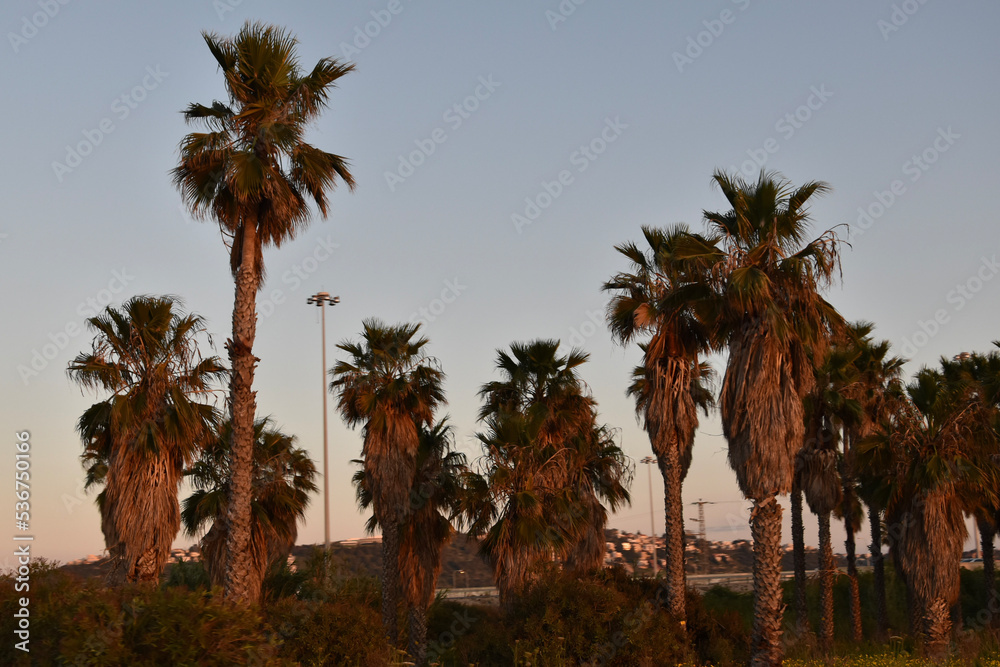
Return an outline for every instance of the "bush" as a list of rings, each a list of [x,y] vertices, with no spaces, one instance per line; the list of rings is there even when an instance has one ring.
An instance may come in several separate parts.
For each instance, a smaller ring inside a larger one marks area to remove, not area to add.
[[[200,563],[174,563],[162,588],[133,585],[109,590],[100,579],[81,581],[42,559],[31,566],[30,592],[16,591],[12,574],[0,576],[0,633],[13,638],[19,597],[30,597],[30,655],[15,649],[13,640],[0,644],[0,665],[255,665],[352,665],[360,667],[401,664],[401,657],[386,643],[381,623],[380,590],[376,579],[346,576],[335,562],[318,553],[297,572],[280,567],[270,575],[264,606],[246,608],[224,603],[218,590],[208,590]],[[620,569],[610,569],[584,577],[550,569],[507,610],[437,598],[428,614],[428,657],[431,664],[446,666],[530,665],[537,667],[571,665],[742,665],[748,661],[753,595],[717,588],[702,594],[687,592],[687,636],[661,606],[664,592],[659,581],[633,578]],[[922,665],[914,639],[896,637],[886,646],[848,641],[846,577],[839,577],[835,589],[837,643],[830,655],[818,653],[813,643],[786,635],[788,664],[885,665]],[[951,665],[1000,665],[1000,632],[970,623],[983,606],[982,572],[962,572],[962,602],[968,625],[955,641]],[[894,628],[906,628],[905,591],[890,569],[887,573],[890,616]],[[865,636],[874,624],[870,574],[861,574]],[[815,581],[807,593],[815,603]],[[400,630],[405,634],[406,620],[401,614]],[[786,622],[794,619],[794,610],[787,610]]]
[[[334,561],[320,549],[316,549],[302,567],[294,574],[286,566],[273,571],[265,585],[272,598],[265,608],[269,635],[281,645],[281,655],[304,665],[343,665],[372,666],[389,664],[393,653],[386,641],[381,618],[381,591],[375,579],[345,575]]]
[[[107,665],[162,665],[166,664],[237,665],[247,664],[266,665],[283,664],[266,638],[261,617],[256,610],[231,606],[205,592],[191,592],[182,586],[159,589],[148,586],[127,586],[110,590],[98,580],[81,581],[42,562],[33,566],[30,575],[30,664]],[[17,597],[12,576],[2,576],[0,580],[0,597],[4,609],[0,630],[6,636],[13,637],[12,609]],[[0,644],[0,665],[29,665],[29,657],[13,647],[13,641]]]
[[[211,580],[202,561],[178,561],[168,566],[167,579],[165,583],[165,587],[183,587],[190,591],[211,589]]]
[[[699,594],[692,592],[687,596],[689,645],[679,624],[662,607],[663,591],[659,582],[632,578],[618,567],[584,577],[551,570],[506,612],[485,607],[466,608],[453,602],[438,601],[430,612],[428,651],[435,651],[441,665],[508,665],[559,666],[573,664],[639,666],[689,663],[697,660],[723,662],[742,658],[746,653],[746,635],[737,614],[714,616],[703,606]],[[468,628],[461,634],[454,632],[452,625]]]
[[[76,666],[93,665],[251,665],[258,667],[274,665],[389,665],[391,653],[382,631],[378,589],[371,581],[342,578],[325,588],[303,584],[312,599],[285,597],[263,607],[242,607],[226,603],[218,592],[205,589],[204,571],[198,563],[175,564],[164,587],[130,586],[108,589],[100,579],[82,581],[42,561],[32,566],[30,577],[30,655],[14,648],[12,640],[0,643],[0,665],[61,664]],[[15,591],[13,576],[0,576],[0,633],[14,638],[16,600],[27,593]],[[293,573],[279,574],[286,583]]]

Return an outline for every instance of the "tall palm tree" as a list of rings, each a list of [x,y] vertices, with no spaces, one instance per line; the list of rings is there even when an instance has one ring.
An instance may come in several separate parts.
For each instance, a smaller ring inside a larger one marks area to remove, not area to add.
[[[303,520],[310,494],[316,491],[316,467],[306,451],[296,446],[296,438],[280,431],[270,417],[258,418],[255,424],[252,478],[250,561],[251,565],[251,590],[259,591],[269,569],[285,559],[297,540],[298,522]],[[227,515],[232,467],[232,424],[227,422],[218,427],[198,460],[185,472],[196,488],[183,503],[182,520],[187,534],[195,536],[211,525],[201,540],[202,557],[213,585],[223,585],[226,565]]]
[[[913,630],[922,633],[929,653],[938,657],[947,648],[952,626],[950,613],[959,596],[959,562],[966,534],[962,507],[967,495],[982,494],[993,500],[996,494],[968,454],[965,445],[971,434],[968,406],[959,402],[940,371],[924,368],[907,387],[908,402],[898,411],[893,428],[880,431],[862,443],[862,453],[886,451],[894,472],[889,480],[889,493],[885,511],[893,557],[907,585]]]
[[[478,435],[484,453],[479,460],[480,473],[471,475],[467,483],[469,498],[465,512],[468,517],[468,535],[481,538],[480,553],[492,570],[502,605],[507,608],[531,581],[539,564],[549,561],[555,552],[566,549],[567,536],[559,529],[563,523],[553,523],[550,519],[557,490],[550,482],[547,467],[553,465],[547,452],[534,445],[533,425],[526,416],[514,412],[485,417],[484,431]]]
[[[856,480],[853,475],[853,471],[849,471],[843,456],[840,456],[839,467],[840,478],[844,481],[843,499],[834,511],[834,516],[843,522],[846,534],[845,545],[845,556],[847,563],[850,633],[853,641],[860,643],[863,639],[862,612],[860,590],[860,584],[857,566],[856,547],[856,535],[860,531],[864,517],[864,508],[861,501]]]
[[[806,428],[805,440],[797,460],[802,466],[796,472],[809,507],[818,516],[820,563],[820,641],[824,649],[830,649],[833,639],[833,587],[836,574],[836,567],[833,555],[830,526],[831,514],[840,507],[844,497],[839,451],[839,446],[844,425],[859,420],[860,406],[858,402],[845,396],[843,391],[853,380],[853,350],[843,345],[828,347],[824,357],[815,370],[814,388],[805,396]]]
[[[852,447],[852,457],[858,481],[858,493],[867,506],[871,541],[869,547],[872,560],[873,576],[873,592],[876,615],[876,639],[883,640],[888,637],[889,627],[886,593],[885,568],[885,556],[882,551],[883,545],[888,543],[891,547],[896,532],[891,525],[883,532],[883,520],[888,521],[887,509],[893,490],[892,478],[897,474],[898,462],[903,459],[899,444],[903,439],[904,426],[901,419],[906,401],[905,390],[899,391],[896,385],[890,385],[893,408],[878,421],[868,436],[856,441]]]
[[[1000,471],[1000,353],[994,350],[987,353],[962,353],[951,360],[941,359],[942,374],[960,405],[966,408],[971,432],[964,449],[965,454],[974,460],[983,475],[996,477]],[[965,509],[976,521],[981,539],[985,596],[984,607],[992,620],[1000,608],[1000,602],[996,590],[994,556],[994,544],[1000,507],[989,495],[974,493],[964,493]]]
[[[807,584],[807,579],[805,557],[805,533],[803,517],[803,495],[801,486],[802,480],[801,472],[805,466],[803,460],[803,453],[801,449],[795,456],[795,472],[790,493],[791,532],[792,536],[793,555],[794,590],[795,630],[796,634],[802,636],[810,631],[809,617],[806,588]]]
[[[82,457],[87,470],[87,485],[104,484],[98,499],[106,545],[111,558],[110,583],[139,582],[157,581],[180,526],[180,509],[177,497],[185,466],[196,456],[216,417],[216,408],[198,399],[212,391],[213,384],[226,375],[217,357],[201,357],[197,339],[205,330],[202,317],[182,314],[177,300],[170,297],[136,296],[126,301],[119,310],[111,306],[86,322],[95,335],[91,351],[79,354],[68,366],[68,374],[81,388],[112,393],[110,397],[91,406],[80,418],[77,427],[86,448]]]
[[[833,279],[838,267],[838,239],[831,231],[805,243],[809,220],[806,205],[811,198],[828,190],[826,183],[811,182],[797,188],[774,174],[762,173],[755,184],[717,171],[712,179],[728,200],[732,210],[720,213],[705,211],[705,220],[720,239],[722,283],[720,303],[715,319],[717,339],[728,344],[729,354],[719,402],[724,434],[729,444],[729,461],[743,494],[753,501],[751,527],[754,544],[754,620],[752,636],[752,666],[770,666],[782,663],[781,624],[783,604],[780,583],[781,541],[781,509],[775,497],[790,492],[794,474],[794,457],[802,444],[804,431],[803,398],[815,382],[808,351],[822,356],[822,341],[839,315],[819,294],[819,290]]]
[[[173,181],[195,218],[214,218],[226,238],[235,285],[232,338],[227,343],[232,369],[230,407],[233,435],[231,498],[228,504],[225,590],[228,599],[245,600],[259,598],[259,591],[251,590],[251,469],[256,403],[252,387],[257,359],[252,352],[256,330],[256,294],[262,286],[264,274],[262,249],[289,241],[309,223],[309,199],[324,217],[328,214],[328,195],[339,179],[353,189],[354,181],[345,158],[317,149],[304,140],[305,130],[327,105],[329,92],[354,67],[331,58],[322,58],[308,74],[300,70],[296,50],[297,40],[279,27],[247,22],[234,39],[206,32],[202,34],[224,77],[228,103],[216,101],[210,106],[193,103],[183,112],[186,120],[203,124],[208,131],[188,134],[180,144],[180,162],[172,173]]]
[[[871,322],[854,322],[849,327],[848,345],[853,351],[854,381],[844,389],[844,394],[859,403],[858,419],[844,425],[842,476],[844,484],[845,506],[841,514],[845,524],[847,538],[845,542],[850,590],[850,604],[852,635],[856,642],[861,640],[860,594],[855,557],[855,533],[859,526],[853,506],[857,497],[867,503],[872,542],[870,549],[874,573],[876,602],[876,629],[878,637],[883,640],[887,637],[888,621],[884,579],[884,565],[881,549],[881,523],[878,487],[881,483],[878,471],[858,471],[855,452],[858,443],[873,433],[878,426],[889,418],[892,408],[893,396],[899,396],[902,390],[899,377],[904,360],[889,356],[890,346],[889,341],[874,341],[871,336],[874,326]]]
[[[889,355],[891,347],[889,341],[875,341],[870,336],[873,327],[868,323],[852,324],[852,344],[857,347],[858,354],[854,362],[858,379],[848,393],[861,403],[863,419],[848,426],[844,444],[845,460],[845,483],[856,478],[856,491],[867,507],[871,541],[869,548],[872,561],[876,616],[876,637],[884,641],[888,635],[888,616],[885,585],[882,526],[882,512],[888,499],[888,489],[884,480],[890,473],[888,451],[882,457],[868,458],[866,465],[860,465],[857,453],[859,444],[880,429],[891,429],[893,417],[904,399],[904,391],[900,377],[904,359]],[[849,530],[847,548],[852,551],[853,535]]]
[[[535,568],[553,558],[560,558],[573,569],[586,570],[601,564],[594,547],[602,542],[608,504],[612,510],[629,501],[627,488],[633,470],[608,428],[597,424],[596,403],[587,392],[576,370],[589,356],[575,349],[565,356],[558,356],[559,341],[540,340],[512,344],[510,352],[498,351],[497,364],[503,379],[485,384],[479,393],[485,401],[479,415],[487,429],[478,435],[485,452],[480,462],[484,472],[469,482],[472,500],[467,511],[470,535],[484,535],[481,551],[493,568],[502,602],[507,605],[529,584]]]
[[[468,472],[465,455],[453,450],[453,428],[444,418],[430,426],[420,425],[416,470],[410,491],[410,512],[401,528],[399,563],[403,595],[408,609],[409,625],[409,654],[417,666],[424,663],[426,652],[427,610],[433,599],[441,567],[441,551],[455,533],[451,522],[462,510],[465,490],[464,483]],[[356,460],[363,467],[353,475],[359,506],[363,509],[369,509],[373,497],[363,469],[364,461]],[[367,523],[368,532],[373,532],[379,526],[374,514]]]
[[[614,338],[624,346],[636,338],[650,336],[643,345],[643,364],[634,372],[628,395],[635,397],[637,415],[641,418],[664,480],[665,498],[665,580],[667,609],[682,625],[686,623],[682,484],[690,464],[694,437],[698,424],[698,407],[706,412],[715,402],[701,381],[710,378],[710,369],[699,361],[711,348],[711,331],[698,309],[714,296],[710,273],[715,252],[711,241],[690,233],[686,226],[680,225],[668,229],[642,228],[648,251],[632,243],[616,246],[616,250],[630,260],[630,271],[617,274],[602,287],[613,294],[608,307],[608,322]]]
[[[338,407],[345,422],[352,427],[363,425],[363,470],[365,481],[372,494],[371,504],[375,520],[382,529],[383,571],[383,621],[390,641],[394,646],[398,640],[397,613],[400,589],[400,532],[411,513],[410,493],[416,472],[420,441],[419,428],[432,422],[435,409],[444,403],[443,385],[444,375],[436,361],[424,354],[428,339],[417,335],[420,324],[387,325],[376,319],[364,320],[360,342],[343,342],[337,346],[351,357],[337,362],[332,371],[330,389],[339,394]]]

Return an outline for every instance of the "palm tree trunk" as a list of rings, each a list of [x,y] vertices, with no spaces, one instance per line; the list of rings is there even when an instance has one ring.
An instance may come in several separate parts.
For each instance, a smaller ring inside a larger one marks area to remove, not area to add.
[[[782,631],[783,604],[780,577],[782,554],[781,542],[782,510],[773,494],[761,500],[754,500],[754,507],[751,518],[751,528],[754,552],[753,570],[754,588],[754,618],[751,642],[751,667],[780,667],[783,658]]]
[[[926,636],[926,651],[929,657],[935,660],[940,660],[946,654],[951,635],[952,620],[949,607],[942,597],[934,599],[929,605],[924,615],[924,620]]]
[[[791,494],[791,526],[793,545],[793,562],[795,587],[796,634],[802,636],[810,631],[806,593],[806,576],[804,544],[803,503],[802,492],[796,476]]]
[[[856,559],[856,545],[854,527],[854,509],[857,499],[852,461],[852,456],[858,436],[855,429],[847,429],[844,440],[844,454],[840,462],[840,469],[843,488],[843,513],[846,536],[845,546],[849,584],[849,601],[850,619],[852,640],[857,643],[863,641],[863,634],[861,614],[860,590]]]
[[[848,516],[845,520],[845,526],[847,533],[845,544],[849,582],[849,597],[851,632],[853,641],[857,643],[863,641],[863,633],[861,615],[860,590],[856,558],[856,549],[855,536],[851,525],[852,519]]]
[[[884,559],[882,552],[882,543],[880,511],[877,505],[873,502],[868,505],[868,515],[872,543],[869,545],[873,569],[873,581],[876,606],[876,640],[885,641],[888,636],[888,616],[886,598]]]
[[[924,621],[926,614],[922,607],[914,588],[914,584],[911,580],[905,573],[901,572],[902,568],[896,563],[895,567],[897,574],[902,574],[906,585],[909,632],[912,637],[917,637],[924,629]]]
[[[236,278],[235,302],[233,316],[233,337],[227,343],[231,365],[232,472],[227,517],[227,563],[225,577],[225,595],[227,599],[240,602],[252,602],[259,599],[260,590],[253,590],[249,545],[251,536],[250,514],[252,453],[254,436],[255,394],[252,390],[256,360],[252,351],[256,329],[256,296],[260,274],[256,265],[257,241],[255,221],[244,222],[243,230],[241,262]]]
[[[819,517],[819,540],[821,577],[820,598],[820,643],[822,648],[827,650],[831,648],[833,641],[834,619],[833,588],[835,576],[835,564],[833,556],[830,522],[830,512],[824,512]]]
[[[121,586],[128,581],[130,573],[125,561],[125,545],[120,542],[116,544],[108,547],[109,562],[110,566],[106,578],[106,582],[109,587],[114,587]]]
[[[409,611],[409,641],[408,650],[411,660],[418,667],[425,663],[427,626],[426,610],[419,605],[412,607]]]
[[[684,562],[685,550],[684,543],[681,457],[675,442],[670,444],[660,459],[660,467],[664,478],[665,496],[665,578],[667,611],[686,629],[685,589],[686,585]]]
[[[397,619],[400,587],[399,582],[399,529],[397,524],[389,523],[383,527],[382,552],[383,556],[382,571],[382,605],[383,623],[390,645],[394,647],[398,644],[398,624]]]
[[[952,632],[952,638],[957,640],[962,632],[964,622],[961,605],[961,602],[957,602],[950,607],[950,617]]]
[[[997,595],[995,577],[994,544],[995,530],[991,525],[979,524],[983,565],[984,585],[986,589],[985,607],[989,615],[989,625],[994,627],[998,624],[995,619],[1000,609],[1000,602]]]
[[[138,582],[150,583],[154,583],[158,582],[165,563],[167,554],[155,546],[146,550],[136,561],[134,565],[134,580]]]

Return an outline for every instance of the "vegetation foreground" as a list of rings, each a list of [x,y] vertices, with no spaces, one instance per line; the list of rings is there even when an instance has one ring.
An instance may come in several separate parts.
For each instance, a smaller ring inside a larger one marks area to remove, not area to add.
[[[345,665],[372,666],[409,664],[403,651],[392,651],[381,624],[381,592],[376,579],[349,576],[325,564],[318,552],[301,571],[273,570],[265,581],[262,605],[249,607],[227,603],[200,563],[176,563],[162,584],[107,587],[98,579],[80,580],[43,561],[31,573],[33,599],[32,623],[37,630],[30,655],[14,650],[8,642],[0,647],[0,665]],[[662,581],[632,578],[616,567],[585,577],[550,571],[507,611],[491,605],[460,603],[438,597],[429,608],[427,658],[429,665],[458,666],[669,665],[746,665],[753,610],[753,596],[717,587],[703,594],[687,591],[688,641],[667,613]],[[964,572],[961,604],[966,626],[954,644],[951,659],[936,663],[918,656],[921,647],[899,636],[907,625],[905,585],[889,570],[888,604],[892,635],[888,645],[856,645],[850,638],[848,578],[840,576],[834,590],[836,620],[834,650],[820,651],[815,636],[795,637],[791,606],[786,613],[786,666],[827,665],[834,667],[1000,666],[1000,632],[976,624],[982,585],[975,572]],[[15,620],[8,611],[16,606],[15,574],[0,575],[0,603],[4,610],[0,631],[10,636]],[[860,575],[862,600],[874,595],[871,574]],[[877,620],[868,603],[861,618],[866,630],[875,627]],[[820,595],[817,583],[807,589],[811,603]],[[785,604],[792,601],[793,587],[785,586]]]

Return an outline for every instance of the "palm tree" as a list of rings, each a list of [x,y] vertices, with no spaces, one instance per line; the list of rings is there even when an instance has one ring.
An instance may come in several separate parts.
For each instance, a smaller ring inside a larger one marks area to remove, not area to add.
[[[482,476],[473,476],[469,483],[471,500],[466,511],[472,535],[485,535],[480,550],[493,569],[503,605],[508,605],[530,582],[534,569],[555,556],[577,571],[601,565],[595,546],[602,543],[608,503],[613,510],[630,500],[627,489],[632,470],[627,458],[614,441],[612,431],[596,422],[596,403],[586,391],[576,370],[589,356],[575,349],[565,356],[558,356],[559,341],[540,340],[512,344],[510,353],[498,350],[497,365],[504,379],[485,384],[479,393],[485,401],[479,415],[487,429],[478,435],[484,449]]]
[[[180,509],[177,496],[185,465],[195,457],[217,415],[213,406],[196,400],[212,391],[212,384],[226,374],[217,357],[202,358],[198,349],[198,336],[205,331],[203,318],[181,313],[178,300],[168,297],[136,296],[125,302],[119,310],[110,306],[101,314],[88,319],[88,325],[95,335],[90,353],[80,353],[68,366],[68,375],[84,389],[110,392],[112,396],[91,406],[80,418],[77,427],[84,444],[83,462],[87,470],[87,485],[104,484],[98,499],[106,545],[111,558],[110,583],[157,581],[180,525]]]
[[[888,489],[884,480],[890,473],[890,459],[883,457],[868,458],[866,465],[860,465],[857,453],[859,443],[873,435],[879,428],[892,429],[891,421],[903,398],[903,388],[900,377],[903,359],[888,355],[891,347],[889,341],[875,341],[870,336],[873,327],[868,323],[857,323],[851,326],[852,344],[857,347],[858,354],[854,362],[858,378],[849,391],[850,395],[860,402],[862,409],[862,420],[848,426],[844,443],[845,485],[856,478],[856,491],[867,506],[871,541],[869,548],[872,560],[876,615],[876,634],[878,639],[885,640],[888,635],[888,616],[885,585],[882,526],[882,512],[888,499]],[[853,552],[853,533],[848,531],[847,549]],[[856,628],[857,622],[852,619],[852,625]]]
[[[810,630],[806,589],[807,583],[805,556],[805,532],[803,518],[803,497],[801,485],[802,479],[801,471],[804,467],[803,453],[801,449],[796,455],[795,462],[796,471],[793,480],[790,496],[791,529],[793,549],[794,593],[794,606],[796,619],[795,632],[799,635],[805,635]]]
[[[852,457],[857,475],[859,494],[867,506],[871,541],[869,548],[872,559],[873,577],[873,592],[876,611],[876,639],[885,640],[889,630],[885,574],[885,557],[882,551],[883,544],[889,543],[891,547],[895,533],[892,526],[883,534],[883,518],[888,521],[887,509],[893,489],[891,478],[897,473],[897,462],[902,459],[898,446],[902,439],[901,416],[906,402],[905,393],[894,384],[888,387],[893,407],[883,418],[878,421],[868,436],[856,441],[852,447]]]
[[[888,341],[875,341],[870,337],[875,325],[869,322],[856,322],[849,326],[848,346],[853,350],[854,381],[843,390],[845,395],[858,402],[860,409],[857,419],[844,425],[842,472],[844,487],[845,506],[840,514],[845,523],[847,538],[845,544],[850,590],[850,604],[852,635],[855,642],[862,639],[859,586],[855,557],[855,533],[861,526],[854,506],[858,499],[864,499],[867,505],[872,539],[871,551],[875,584],[878,638],[885,640],[888,630],[888,622],[884,578],[884,565],[881,549],[881,520],[878,499],[879,471],[871,471],[859,478],[855,453],[857,443],[872,434],[879,424],[885,421],[891,412],[892,397],[899,395],[902,390],[899,380],[903,359],[889,356],[890,345]],[[868,490],[873,484],[877,487],[869,494]]]
[[[972,435],[965,443],[964,454],[973,459],[984,476],[998,477],[1000,465],[1000,354],[995,350],[988,353],[962,353],[951,360],[941,359],[942,375],[960,404],[966,407]],[[994,544],[1000,507],[990,496],[973,492],[963,494],[967,512],[972,515],[977,524],[981,539],[985,596],[984,607],[992,620],[1000,610],[1000,601],[996,592],[994,556]]]
[[[794,475],[794,457],[802,444],[804,428],[803,398],[815,382],[808,351],[822,356],[822,340],[838,317],[832,306],[819,296],[818,289],[832,281],[838,265],[838,238],[830,231],[805,244],[809,216],[805,207],[810,198],[829,189],[823,182],[810,182],[796,189],[775,174],[762,173],[755,184],[717,171],[712,178],[733,208],[725,213],[704,212],[707,223],[720,236],[722,294],[715,320],[717,339],[728,344],[729,354],[719,402],[724,434],[729,444],[729,461],[743,494],[753,501],[751,524],[754,543],[754,618],[751,654],[754,667],[782,664],[781,619],[783,606],[780,582],[781,543],[781,509],[775,497],[790,492]]]
[[[556,490],[545,473],[548,466],[553,465],[545,451],[534,445],[533,426],[526,416],[514,412],[483,418],[484,432],[478,434],[484,453],[479,462],[482,473],[470,475],[468,482],[469,498],[465,512],[468,518],[468,535],[481,538],[480,554],[491,567],[502,605],[507,608],[530,582],[538,565],[550,560],[555,552],[565,549],[567,537],[549,518]]]
[[[570,444],[573,451],[567,476],[569,483],[569,511],[560,513],[559,517],[568,516],[573,520],[566,523],[564,530],[572,536],[565,551],[561,554],[565,567],[579,574],[591,572],[603,568],[606,541],[605,534],[609,508],[614,511],[630,502],[629,486],[633,475],[633,467],[616,440],[617,431],[605,425],[595,425],[573,439]]]
[[[371,506],[383,536],[383,621],[390,641],[394,646],[398,641],[397,611],[400,588],[400,532],[411,513],[409,496],[416,472],[420,441],[419,426],[431,424],[435,409],[444,403],[443,385],[444,375],[435,360],[425,355],[426,338],[415,338],[420,324],[399,324],[390,326],[376,319],[364,320],[361,342],[343,342],[337,346],[350,355],[350,360],[338,362],[331,371],[331,390],[339,393],[339,411],[349,426],[363,425],[363,470],[365,481],[372,494]]]
[[[697,310],[714,296],[710,280],[711,258],[715,256],[711,241],[690,233],[685,226],[679,225],[665,230],[643,227],[642,231],[649,249],[645,251],[632,243],[616,246],[616,250],[631,261],[630,271],[616,274],[602,289],[614,293],[608,307],[609,326],[616,341],[624,345],[641,336],[649,336],[648,342],[642,344],[643,362],[634,372],[628,395],[635,397],[637,415],[641,418],[664,480],[665,498],[665,581],[667,610],[684,625],[686,621],[682,484],[690,465],[699,407],[706,412],[715,402],[702,382],[710,377],[710,369],[699,361],[711,348],[711,331]]]
[[[430,426],[420,424],[416,471],[410,491],[409,505],[410,513],[401,528],[399,562],[403,596],[408,607],[409,625],[409,653],[416,665],[424,664],[426,651],[427,611],[433,599],[441,567],[441,552],[455,533],[451,522],[462,510],[465,489],[464,482],[468,472],[465,455],[453,450],[453,428],[445,418]],[[373,497],[362,468],[353,475],[359,506],[363,509],[369,509]],[[367,523],[368,532],[373,532],[379,526],[374,514]],[[363,461],[357,459],[356,464],[364,465]]]
[[[856,557],[856,534],[860,531],[864,517],[864,511],[858,491],[857,481],[849,470],[843,456],[841,455],[839,469],[840,476],[844,483],[843,499],[833,513],[836,518],[843,521],[846,533],[845,546],[845,556],[847,564],[850,622],[850,631],[852,640],[860,643],[863,639],[863,633],[860,588]]]
[[[318,473],[306,450],[295,446],[296,438],[280,431],[269,416],[255,422],[252,480],[250,560],[251,566],[251,590],[259,591],[269,569],[285,559],[297,540],[297,523],[303,520],[310,494],[318,490],[314,481]],[[182,518],[187,535],[195,536],[211,525],[201,540],[202,557],[213,585],[223,585],[225,573],[229,487],[232,471],[232,424],[227,422],[218,428],[198,459],[186,472],[196,489],[184,502]]]
[[[839,445],[843,426],[859,419],[860,407],[857,401],[845,397],[842,390],[853,381],[853,351],[842,345],[830,347],[815,371],[814,388],[805,396],[806,438],[796,461],[802,466],[796,471],[807,502],[819,519],[820,580],[820,641],[824,649],[830,649],[833,639],[833,587],[836,574],[836,567],[833,555],[830,527],[830,515],[840,507],[844,499],[844,491],[840,471]]]
[[[172,171],[173,181],[195,218],[212,217],[226,236],[235,288],[232,338],[226,342],[232,368],[230,410],[234,438],[227,536],[226,597],[235,600],[257,599],[259,592],[251,589],[251,468],[256,405],[252,387],[257,359],[252,352],[256,330],[256,295],[263,283],[262,249],[289,241],[308,224],[311,199],[322,216],[328,215],[327,195],[340,179],[353,190],[354,181],[345,158],[317,149],[303,140],[305,130],[327,105],[329,91],[354,67],[331,58],[322,58],[307,75],[299,69],[295,38],[277,27],[247,22],[234,39],[205,32],[203,36],[224,77],[229,104],[217,101],[210,106],[193,103],[184,112],[186,121],[203,123],[208,131],[188,134],[180,144],[180,164]]]
[[[959,400],[940,371],[924,368],[907,387],[908,400],[895,415],[893,427],[879,432],[862,443],[861,452],[867,456],[873,451],[879,456],[890,460],[894,473],[890,479],[886,514],[893,557],[907,585],[913,630],[922,632],[929,653],[937,657],[945,651],[950,637],[952,624],[950,613],[959,596],[959,562],[966,534],[962,506],[968,506],[968,495],[981,494],[995,502],[996,494],[991,482],[968,455],[966,444],[972,433],[968,405]]]

